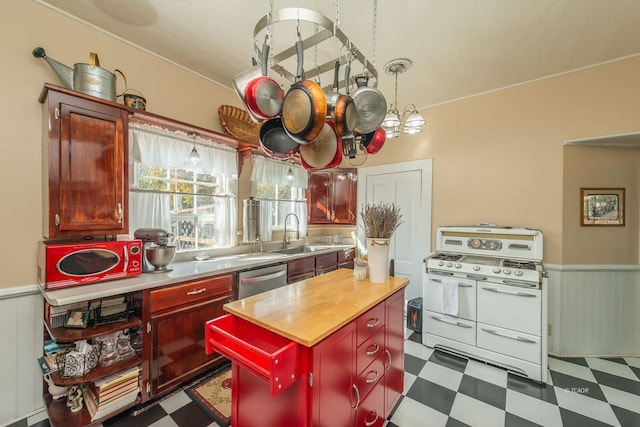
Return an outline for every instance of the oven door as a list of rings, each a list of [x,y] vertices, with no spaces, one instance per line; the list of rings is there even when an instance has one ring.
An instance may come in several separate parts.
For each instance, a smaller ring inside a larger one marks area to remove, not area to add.
[[[539,336],[541,332],[542,293],[540,289],[528,289],[489,282],[478,283],[477,298],[477,321],[485,324],[504,328]]]
[[[445,276],[427,273],[424,277],[424,305],[426,310],[433,312],[453,315],[457,317],[469,320],[476,321],[476,281],[452,276]],[[457,303],[458,309],[456,314],[446,312],[445,306],[450,305],[451,301],[447,301],[448,298],[457,298]],[[451,292],[451,286],[457,287],[457,290]],[[449,292],[446,292],[445,287],[448,287]]]

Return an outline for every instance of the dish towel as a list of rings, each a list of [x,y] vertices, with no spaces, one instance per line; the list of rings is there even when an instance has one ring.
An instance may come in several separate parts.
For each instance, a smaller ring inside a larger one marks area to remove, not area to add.
[[[442,279],[442,313],[450,315],[457,316],[458,312],[458,285],[457,281],[449,279]]]

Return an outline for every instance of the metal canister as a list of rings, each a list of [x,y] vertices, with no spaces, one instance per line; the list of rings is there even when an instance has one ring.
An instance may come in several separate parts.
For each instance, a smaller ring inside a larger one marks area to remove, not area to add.
[[[260,220],[260,201],[251,197],[248,199],[243,199],[243,242],[254,242],[259,238]]]

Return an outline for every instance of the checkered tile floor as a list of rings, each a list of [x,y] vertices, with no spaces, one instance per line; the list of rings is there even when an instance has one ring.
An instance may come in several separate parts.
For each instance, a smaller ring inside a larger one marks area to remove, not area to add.
[[[539,384],[508,373],[503,369],[475,361],[460,358],[428,348],[419,343],[420,336],[413,333],[405,342],[405,389],[404,394],[387,422],[386,427],[444,426],[448,427],[465,426],[481,427],[512,426],[522,427],[533,426],[566,426],[571,427],[600,426],[640,427],[640,358],[549,358],[549,379],[547,384]],[[136,416],[122,415],[105,422],[104,427],[167,427],[174,426],[195,427],[218,426],[183,392],[178,392]],[[45,412],[13,425],[22,427],[49,426]]]

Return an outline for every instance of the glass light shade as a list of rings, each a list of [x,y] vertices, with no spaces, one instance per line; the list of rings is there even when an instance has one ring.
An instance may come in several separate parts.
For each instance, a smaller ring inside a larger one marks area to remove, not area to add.
[[[423,126],[426,122],[424,118],[416,111],[414,110],[405,121],[405,126],[412,127],[418,127]]]
[[[399,136],[400,131],[400,127],[399,125],[397,126],[393,126],[389,127],[385,126],[382,126],[385,131],[386,137],[388,139],[395,138]]]
[[[408,134],[416,134],[422,132],[422,127],[418,126],[405,126],[403,130],[403,133]]]
[[[189,161],[192,165],[195,165],[199,163],[200,161],[200,156],[195,146],[194,146],[191,151],[188,157]]]
[[[395,111],[391,110],[389,110],[386,114],[384,119],[382,123],[382,127],[386,128],[390,128],[398,126],[402,123],[401,122],[398,115]]]
[[[286,173],[287,178],[290,182],[293,181],[294,177],[294,176],[293,172],[291,168],[289,168],[287,174]]]

